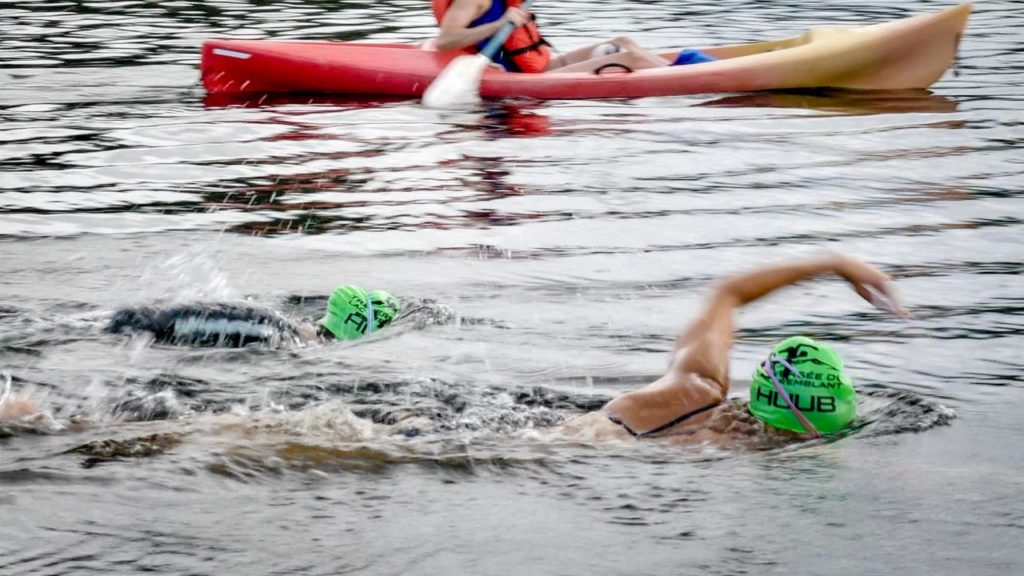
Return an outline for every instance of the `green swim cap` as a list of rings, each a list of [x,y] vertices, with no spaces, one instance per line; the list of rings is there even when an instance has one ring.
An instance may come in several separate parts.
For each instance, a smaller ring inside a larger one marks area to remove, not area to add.
[[[368,293],[353,285],[346,285],[336,289],[329,298],[325,315],[319,323],[339,340],[356,340],[368,333],[381,329],[392,322],[400,310],[400,304],[391,294],[383,290],[375,290]]]
[[[749,409],[752,414],[769,425],[790,431],[828,434],[841,430],[854,418],[856,411],[856,394],[850,379],[844,372],[843,362],[836,351],[830,347],[803,336],[795,336],[787,339],[776,345],[768,359],[756,368],[751,385]],[[774,370],[775,379],[785,392],[780,391],[767,371]],[[809,431],[794,409],[815,429]]]
[[[400,304],[394,296],[385,290],[378,289],[372,291],[368,294],[368,298],[374,308],[375,330],[380,329],[390,324],[397,316],[401,309]]]

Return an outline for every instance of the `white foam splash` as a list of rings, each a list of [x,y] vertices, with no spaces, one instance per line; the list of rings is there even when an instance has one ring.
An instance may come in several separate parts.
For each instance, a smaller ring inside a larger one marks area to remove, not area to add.
[[[164,260],[152,263],[143,270],[136,286],[125,287],[128,292],[144,288],[159,287],[146,293],[146,304],[151,304],[155,301],[167,303],[187,303],[205,300],[214,301],[236,300],[242,296],[232,286],[229,276],[219,268],[219,263],[210,255],[211,247],[205,243],[192,246],[179,253]]]
[[[258,432],[273,435],[297,436],[307,439],[315,437],[346,442],[359,442],[366,441],[374,437],[375,428],[373,423],[357,416],[341,401],[335,400],[295,411],[286,410],[280,407],[252,412],[244,411],[240,414],[236,413],[239,418],[228,427],[240,427],[250,432]]]
[[[0,398],[0,407],[1,409],[10,396],[12,388],[12,377],[6,370],[3,374],[4,378],[4,390]]]

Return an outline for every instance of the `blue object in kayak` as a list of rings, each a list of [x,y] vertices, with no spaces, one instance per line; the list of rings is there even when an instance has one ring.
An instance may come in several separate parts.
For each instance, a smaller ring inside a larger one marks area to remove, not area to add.
[[[717,59],[695,49],[683,48],[677,55],[671,66],[693,64],[713,61]]]

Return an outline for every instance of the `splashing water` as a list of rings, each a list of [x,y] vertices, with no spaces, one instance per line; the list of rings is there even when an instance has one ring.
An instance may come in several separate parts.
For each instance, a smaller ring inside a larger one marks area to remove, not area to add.
[[[4,382],[3,391],[0,395],[0,411],[3,407],[7,401],[11,394],[12,388],[12,377],[6,370],[3,374]]]
[[[216,259],[216,253],[210,250],[216,246],[203,242],[189,247],[183,251],[166,259],[149,264],[141,273],[138,280],[138,286],[160,286],[157,292],[146,296],[145,304],[155,304],[168,305],[206,301],[220,302],[239,300],[241,296],[228,274],[221,270]]]

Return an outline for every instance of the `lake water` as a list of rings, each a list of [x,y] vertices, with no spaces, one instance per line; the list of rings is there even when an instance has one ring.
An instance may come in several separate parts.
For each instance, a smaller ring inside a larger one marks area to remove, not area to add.
[[[248,107],[205,102],[197,70],[200,43],[209,36],[422,40],[434,31],[426,2],[56,1],[0,2],[0,370],[46,411],[49,420],[0,429],[0,574],[803,574],[1012,574],[1024,572],[1024,448],[1023,242],[1024,10],[1013,0],[979,2],[961,47],[957,76],[950,72],[928,92],[710,95],[614,101],[493,102],[476,112],[437,112],[410,101],[310,99]],[[841,440],[757,451],[709,447],[671,448],[654,441],[600,446],[569,441],[545,430],[661,375],[673,340],[716,279],[738,271],[830,250],[857,255],[890,272],[915,319],[904,323],[870,308],[839,281],[823,279],[799,285],[740,312],[730,394],[743,399],[754,365],[780,338],[801,332],[835,344],[861,392],[861,429]],[[354,343],[281,349],[205,350],[153,346],[102,331],[113,310],[136,304],[251,300],[295,316],[315,316],[336,284],[388,289],[419,312],[376,336]],[[655,49],[768,39],[823,24],[876,22],[946,7],[939,2],[587,2],[537,4],[546,34],[563,50],[626,32]]]

